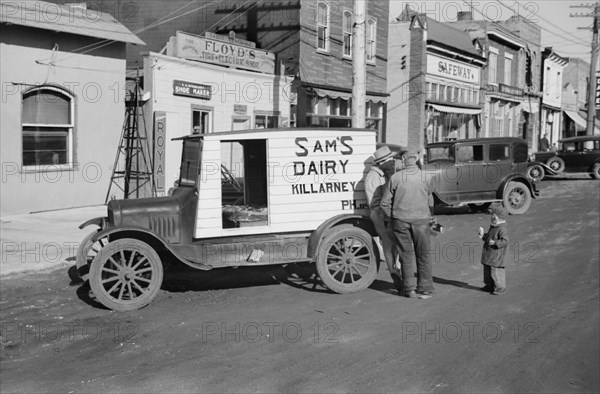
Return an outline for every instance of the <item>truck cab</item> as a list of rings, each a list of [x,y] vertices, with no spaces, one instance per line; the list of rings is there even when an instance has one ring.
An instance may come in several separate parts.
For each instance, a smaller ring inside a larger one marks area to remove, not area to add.
[[[94,224],[100,227],[83,240],[77,254],[77,267],[83,279],[88,281],[99,302],[112,309],[121,310],[137,309],[146,305],[158,294],[163,278],[163,263],[175,259],[197,269],[208,270],[218,268],[278,264],[315,263],[317,271],[325,286],[337,293],[356,292],[368,287],[376,277],[379,265],[379,255],[372,238],[376,233],[368,216],[368,206],[363,184],[363,177],[369,169],[376,143],[376,131],[364,129],[308,129],[259,129],[188,136],[178,139],[183,144],[179,176],[176,186],[168,196],[126,200],[111,200],[108,204],[106,217],[92,219],[83,224],[81,228]]]

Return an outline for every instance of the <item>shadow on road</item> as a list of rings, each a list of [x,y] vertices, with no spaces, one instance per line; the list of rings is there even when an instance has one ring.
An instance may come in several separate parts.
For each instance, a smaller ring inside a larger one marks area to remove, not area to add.
[[[433,279],[434,283],[442,284],[446,285],[450,285],[471,290],[481,291],[480,287],[469,285],[468,283],[454,280],[450,280],[437,277],[434,276]]]

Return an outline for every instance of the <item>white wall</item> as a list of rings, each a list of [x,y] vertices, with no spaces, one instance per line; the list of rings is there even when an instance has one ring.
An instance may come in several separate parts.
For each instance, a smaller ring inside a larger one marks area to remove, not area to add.
[[[151,119],[153,111],[166,111],[167,124],[166,131],[167,148],[166,149],[165,188],[168,189],[178,177],[181,152],[181,141],[170,141],[174,138],[189,135],[191,130],[192,114],[192,105],[211,107],[213,111],[212,128],[213,132],[233,130],[234,104],[245,105],[247,109],[246,115],[250,117],[250,126],[254,125],[256,111],[280,111],[280,122],[290,119],[290,87],[285,77],[239,70],[150,53],[144,59],[145,90],[151,94],[150,110],[145,114]],[[216,86],[216,90],[209,100],[173,95],[173,80],[180,80],[197,84]],[[152,124],[149,119],[148,124]]]
[[[125,81],[125,59],[84,55],[76,55],[72,53],[12,45],[1,43],[0,48],[2,63],[0,70],[0,82],[2,86],[2,102],[0,111],[2,176],[1,205],[2,215],[91,205],[104,204],[123,123],[124,109],[122,89]],[[22,164],[22,134],[21,119],[22,93],[33,86],[44,82],[67,88],[75,97],[74,158],[78,164],[73,170],[58,171],[49,165],[36,172],[24,171]],[[55,60],[56,66],[52,67],[37,62]]]

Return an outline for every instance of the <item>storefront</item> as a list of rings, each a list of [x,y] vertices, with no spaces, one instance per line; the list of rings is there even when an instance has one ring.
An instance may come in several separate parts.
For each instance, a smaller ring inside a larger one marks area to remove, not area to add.
[[[181,150],[180,142],[171,139],[196,133],[201,134],[223,131],[265,128],[289,127],[290,113],[290,79],[275,73],[275,56],[271,53],[254,48],[252,43],[224,36],[213,35],[202,37],[194,36],[178,32],[167,47],[167,55],[148,53],[144,55],[144,90],[151,96],[144,108],[147,118],[146,124],[153,125],[150,138],[153,142],[154,172],[157,194],[163,194],[171,187],[178,176]]]
[[[480,128],[480,118],[481,110],[479,106],[480,78],[480,67],[433,54],[427,54],[426,95],[426,112],[427,118],[426,137],[427,143],[458,139],[473,138],[477,136],[477,132]]]

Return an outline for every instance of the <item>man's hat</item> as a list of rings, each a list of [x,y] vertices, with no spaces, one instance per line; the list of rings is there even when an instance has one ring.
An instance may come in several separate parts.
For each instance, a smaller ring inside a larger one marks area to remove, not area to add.
[[[373,155],[374,157],[374,164],[380,164],[384,162],[393,157],[393,154],[390,149],[386,146],[383,146],[378,149],[377,149]]]

